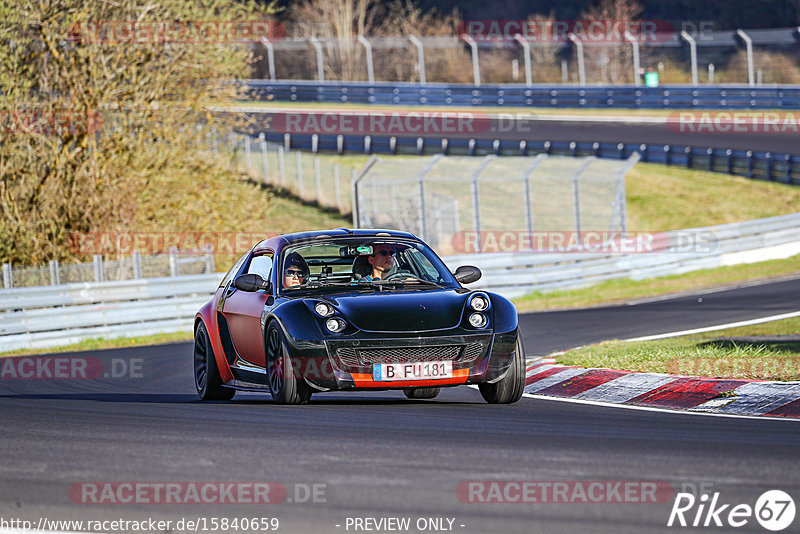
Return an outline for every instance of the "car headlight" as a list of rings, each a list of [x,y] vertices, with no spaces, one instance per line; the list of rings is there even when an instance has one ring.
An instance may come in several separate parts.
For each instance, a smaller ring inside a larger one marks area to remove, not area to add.
[[[325,325],[328,330],[334,333],[338,333],[344,330],[346,326],[345,322],[341,319],[337,318],[331,318],[326,321]]]
[[[487,297],[481,294],[477,294],[471,298],[470,303],[471,308],[476,311],[484,311],[489,308],[489,301]]]
[[[485,327],[488,323],[488,319],[483,313],[474,312],[468,318],[469,322],[473,327],[477,328],[481,328]]]
[[[329,305],[323,302],[318,302],[314,307],[315,312],[320,316],[325,317],[332,315],[334,312],[333,308]]]

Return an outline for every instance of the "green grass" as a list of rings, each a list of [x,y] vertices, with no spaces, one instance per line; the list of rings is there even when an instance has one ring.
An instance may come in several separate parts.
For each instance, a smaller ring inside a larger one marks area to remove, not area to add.
[[[747,281],[795,275],[800,275],[800,254],[787,259],[775,260],[695,271],[683,274],[666,276],[642,280],[620,279],[606,281],[586,288],[562,291],[538,292],[515,299],[514,302],[520,311],[563,309],[626,303],[637,299],[671,294],[694,290],[728,286]]]
[[[559,363],[584,367],[595,367],[646,372],[654,372],[718,378],[739,378],[787,381],[800,380],[800,317],[756,325],[716,331],[676,338],[643,342],[610,341],[569,351],[557,357]]]
[[[51,353],[75,352],[128,347],[152,345],[179,342],[190,341],[193,339],[191,330],[186,332],[180,332],[128,338],[115,338],[109,339],[99,338],[87,339],[75,344],[68,345],[44,349],[23,349],[0,353],[0,357],[9,357]]]

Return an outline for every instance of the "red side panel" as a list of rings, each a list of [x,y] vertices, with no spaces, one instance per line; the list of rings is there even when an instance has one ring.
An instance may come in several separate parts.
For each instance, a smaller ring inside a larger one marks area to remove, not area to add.
[[[220,298],[222,294],[222,287],[218,289],[212,300],[201,308],[196,316],[202,319],[208,331],[212,348],[214,353],[221,378],[223,383],[232,380],[233,376],[230,370],[220,341],[219,328],[216,309]]]

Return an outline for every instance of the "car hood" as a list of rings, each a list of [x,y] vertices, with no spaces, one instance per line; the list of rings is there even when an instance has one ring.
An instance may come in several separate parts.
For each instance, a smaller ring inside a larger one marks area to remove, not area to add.
[[[348,321],[360,330],[389,332],[438,330],[452,328],[460,324],[467,294],[461,294],[455,290],[427,290],[429,291],[409,292],[388,291],[376,293],[349,295],[332,295],[327,299],[340,310]]]

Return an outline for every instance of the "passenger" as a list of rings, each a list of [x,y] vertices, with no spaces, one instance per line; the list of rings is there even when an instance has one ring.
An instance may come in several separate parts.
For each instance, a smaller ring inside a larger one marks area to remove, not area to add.
[[[287,288],[299,286],[308,282],[310,273],[308,265],[302,256],[296,252],[292,252],[285,257],[283,267],[283,286]]]

